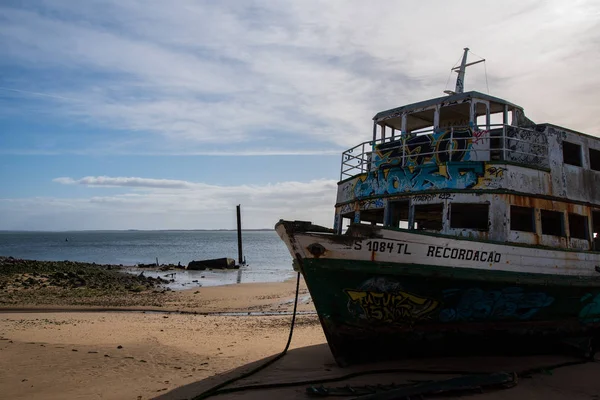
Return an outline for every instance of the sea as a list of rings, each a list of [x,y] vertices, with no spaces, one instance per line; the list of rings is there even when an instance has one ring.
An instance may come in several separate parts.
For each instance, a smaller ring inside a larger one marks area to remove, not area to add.
[[[158,260],[159,264],[175,264],[187,265],[189,261],[228,257],[238,260],[237,231],[88,231],[44,232],[0,231],[0,256],[11,256],[15,258],[52,261],[76,261],[102,264],[123,265],[126,273],[139,274],[143,272],[145,276],[161,277],[170,281],[166,286],[174,290],[205,286],[214,286],[250,282],[280,282],[295,276],[292,266],[292,259],[285,245],[274,230],[242,231],[242,251],[247,264],[238,270],[189,271],[177,269],[166,271],[151,270],[135,267],[139,264],[152,264]]]

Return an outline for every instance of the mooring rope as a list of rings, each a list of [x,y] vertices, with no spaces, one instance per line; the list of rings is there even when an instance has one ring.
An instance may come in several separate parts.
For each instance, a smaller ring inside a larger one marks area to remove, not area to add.
[[[248,377],[266,368],[284,356],[287,352],[291,343],[294,329],[296,316],[299,293],[300,273],[299,271],[297,274],[296,290],[290,330],[287,343],[283,351],[278,355],[259,366],[251,370],[236,377],[234,377],[207,390],[199,395],[192,398],[192,400],[201,400],[216,395],[238,391],[239,388],[232,388],[228,390],[222,390],[222,388],[237,381]]]

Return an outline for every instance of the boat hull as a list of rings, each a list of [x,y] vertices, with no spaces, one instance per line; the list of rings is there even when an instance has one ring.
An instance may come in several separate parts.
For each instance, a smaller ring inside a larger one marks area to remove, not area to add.
[[[553,275],[519,271],[513,264],[510,271],[499,267],[485,270],[474,268],[403,262],[402,251],[396,261],[379,261],[361,256],[355,244],[357,240],[363,241],[369,236],[355,236],[306,233],[296,231],[288,225],[287,229],[277,229],[292,253],[305,279],[333,355],[340,366],[360,362],[424,355],[488,353],[542,349],[546,345],[554,345],[558,339],[596,337],[600,331],[600,281],[592,274],[585,276],[570,273]],[[403,234],[402,238],[412,244],[411,251],[418,248],[419,241],[429,240],[418,235]],[[441,248],[453,248],[465,244],[447,240]],[[383,244],[387,240],[386,231],[379,231],[378,240]],[[497,247],[488,249],[486,254],[501,251]],[[508,250],[501,257],[509,257]],[[392,246],[394,253],[398,246]]]

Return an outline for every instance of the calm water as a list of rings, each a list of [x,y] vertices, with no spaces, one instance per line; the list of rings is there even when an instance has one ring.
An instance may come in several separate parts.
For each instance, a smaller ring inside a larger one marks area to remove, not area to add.
[[[187,265],[188,261],[226,257],[237,259],[237,232],[232,231],[74,231],[72,232],[0,232],[0,255],[27,259],[57,261],[65,260],[134,266],[139,263],[147,264],[156,262],[156,257],[162,265],[167,263]],[[248,265],[237,271],[190,271],[144,272],[145,276],[163,276],[169,273],[176,272],[175,281],[170,286],[175,289],[197,286],[208,286],[244,282],[269,282],[282,281],[294,275],[291,264],[292,260],[286,247],[274,231],[245,231],[243,235],[243,250]],[[140,273],[141,269],[129,268],[129,272]]]

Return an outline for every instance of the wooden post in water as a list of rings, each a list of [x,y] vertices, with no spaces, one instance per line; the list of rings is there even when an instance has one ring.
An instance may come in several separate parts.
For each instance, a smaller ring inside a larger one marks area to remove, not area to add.
[[[236,205],[237,217],[237,225],[238,247],[238,263],[240,266],[243,265],[243,261],[242,242],[241,221],[241,218],[240,205]]]

